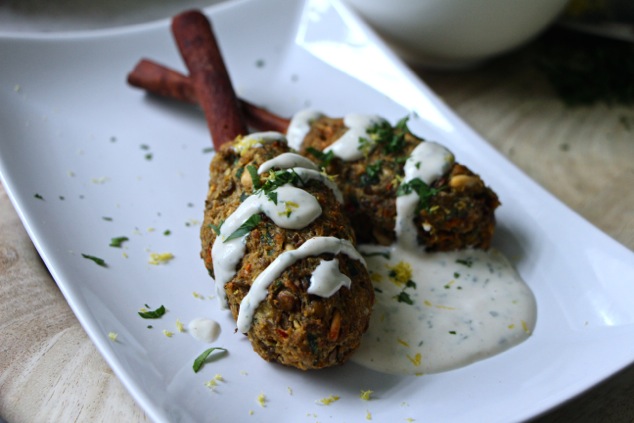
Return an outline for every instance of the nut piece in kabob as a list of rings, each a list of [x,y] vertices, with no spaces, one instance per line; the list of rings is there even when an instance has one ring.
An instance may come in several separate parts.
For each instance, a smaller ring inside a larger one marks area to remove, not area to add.
[[[230,309],[240,331],[248,336],[255,351],[266,360],[306,370],[327,367],[344,363],[360,344],[361,337],[367,329],[374,299],[374,292],[363,258],[355,248],[355,234],[342,208],[343,198],[336,185],[309,160],[290,151],[284,135],[272,131],[248,135],[208,20],[200,12],[192,11],[175,16],[172,29],[189,71],[196,98],[206,113],[216,151],[210,165],[210,179],[201,234],[203,261],[214,279],[221,304]],[[228,84],[211,95],[207,85],[217,83]]]
[[[495,228],[495,210],[500,204],[497,195],[470,168],[455,162],[453,154],[439,144],[421,139],[410,132],[404,119],[393,126],[380,117],[352,115],[342,118],[330,118],[314,111],[300,111],[289,121],[241,99],[239,105],[250,125],[256,129],[288,132],[290,145],[304,155],[321,163],[336,179],[344,197],[346,213],[352,222],[359,242],[388,245],[397,240],[421,246],[428,251],[446,251],[474,248],[489,249]],[[156,94],[194,103],[198,101],[192,93],[192,82],[190,78],[149,60],[142,60],[129,75],[129,84]],[[412,198],[419,200],[410,208]]]

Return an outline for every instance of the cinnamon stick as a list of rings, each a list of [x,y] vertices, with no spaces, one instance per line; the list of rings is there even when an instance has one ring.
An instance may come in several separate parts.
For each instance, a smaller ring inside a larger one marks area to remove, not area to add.
[[[172,21],[172,32],[184,61],[189,71],[196,98],[204,113],[211,133],[213,143],[216,150],[225,143],[233,140],[240,135],[248,134],[247,126],[240,109],[237,98],[209,20],[199,10],[190,10],[175,16]]]
[[[198,102],[193,85],[189,77],[156,62],[146,59],[142,59],[128,75],[128,83],[133,86],[161,96],[180,101],[197,104]],[[238,99],[240,108],[249,126],[257,130],[268,131],[286,132],[290,123],[289,119],[282,117],[242,99]]]
[[[131,85],[145,90],[151,93],[180,101],[196,104],[198,103],[193,85],[188,77],[178,72],[147,59],[141,59],[127,77],[127,82]]]

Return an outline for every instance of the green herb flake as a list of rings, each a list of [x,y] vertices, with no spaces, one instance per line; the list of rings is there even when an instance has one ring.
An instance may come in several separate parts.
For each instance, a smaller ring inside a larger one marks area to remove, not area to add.
[[[248,165],[246,168],[250,175],[252,180],[253,186],[256,190],[260,188],[262,184],[259,177],[256,167],[252,165]]]
[[[220,347],[211,347],[202,353],[194,360],[193,367],[194,372],[197,373],[202,367],[205,363],[207,359],[214,351],[219,351],[224,352],[228,351],[224,348]]]
[[[468,258],[466,259],[456,259],[456,263],[461,264],[468,267],[472,267],[473,263],[473,259],[472,258]]]
[[[276,191],[271,191],[266,194],[267,198],[271,201],[276,205],[278,204],[278,200],[277,193]]]
[[[449,334],[454,335],[458,334],[457,333],[456,331],[449,331]]]
[[[102,220],[110,222],[114,221],[113,220],[113,218],[111,217],[104,216],[103,218],[102,216]]]
[[[360,180],[362,186],[367,186],[376,184],[380,181],[380,177],[383,165],[383,160],[378,160],[372,164],[371,164],[366,167],[366,171],[361,175]]]
[[[222,221],[218,224],[220,225],[209,224],[209,227],[213,230],[216,235],[220,235],[221,228],[224,222],[224,220],[220,220]]]
[[[391,255],[389,251],[379,251],[370,253],[365,252],[361,252],[362,256],[366,257],[366,258],[379,256],[384,258],[387,260],[389,260],[391,256]]]
[[[253,215],[248,219],[237,229],[222,242],[227,242],[234,239],[239,238],[248,233],[256,227],[260,223],[261,219],[261,215],[258,213]]]
[[[393,297],[400,303],[405,303],[411,305],[413,305],[413,301],[407,292],[403,291],[402,291],[397,295]]]
[[[109,245],[110,247],[121,248],[123,242],[130,240],[128,239],[130,238],[123,236],[120,237],[116,237],[111,239],[111,241]]]
[[[102,259],[98,257],[81,253],[82,257],[90,260],[94,262],[98,265],[102,267],[108,267],[107,263]]]
[[[44,200],[44,197],[38,193],[35,193],[34,196],[34,198],[41,200]]]
[[[312,147],[307,148],[307,152],[316,158],[319,162],[319,166],[322,168],[327,168],[332,160],[336,157],[333,151],[324,152],[316,149]]]
[[[157,319],[161,317],[166,313],[166,309],[162,304],[160,307],[154,310],[150,310],[142,309],[143,310],[138,312],[139,316],[145,319]],[[145,304],[146,308],[150,308],[146,305]]]
[[[419,202],[417,206],[417,212],[418,212],[424,209],[429,210],[431,204],[430,203],[431,198],[441,192],[445,187],[437,188],[431,187],[419,178],[415,178],[409,181],[401,183],[398,188],[396,195],[399,196],[407,195],[415,191],[419,198]]]
[[[171,235],[171,230],[168,229],[164,231],[163,234],[164,236],[168,236]]]

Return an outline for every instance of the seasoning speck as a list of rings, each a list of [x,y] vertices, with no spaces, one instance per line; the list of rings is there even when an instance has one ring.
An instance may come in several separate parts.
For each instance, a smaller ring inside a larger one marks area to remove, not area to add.
[[[151,253],[150,255],[150,259],[148,263],[152,265],[166,264],[174,258],[174,255],[171,253]]]

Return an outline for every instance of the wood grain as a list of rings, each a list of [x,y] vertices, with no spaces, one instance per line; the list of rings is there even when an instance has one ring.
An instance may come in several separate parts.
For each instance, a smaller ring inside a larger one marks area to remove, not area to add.
[[[601,229],[629,248],[634,248],[634,108],[598,106],[570,109],[562,104],[542,77],[529,65],[530,55],[524,50],[473,70],[454,73],[419,72],[423,79],[480,134],[539,183]],[[145,422],[149,419],[131,398],[88,339],[40,259],[3,190],[0,186],[0,416],[11,423],[32,422],[103,421]],[[623,371],[569,403],[537,419],[541,423],[571,421],[634,422],[634,365]]]

